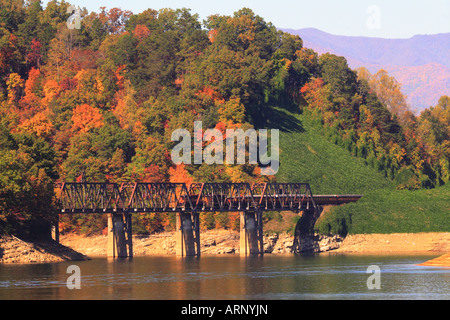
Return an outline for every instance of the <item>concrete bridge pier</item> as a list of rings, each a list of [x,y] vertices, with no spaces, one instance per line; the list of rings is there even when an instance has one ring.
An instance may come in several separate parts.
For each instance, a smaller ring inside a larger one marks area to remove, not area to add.
[[[240,212],[240,255],[245,256],[259,254],[264,254],[263,233],[262,212]]]
[[[132,235],[132,231],[131,214],[108,214],[108,225],[107,248],[107,258],[132,258],[133,256]]]
[[[301,211],[300,218],[297,223],[295,230],[294,242],[293,245],[295,253],[310,252],[318,252],[319,248],[319,243],[315,236],[314,231],[315,224],[324,209],[320,206],[316,208],[308,209]]]
[[[194,212],[195,213],[178,212],[176,215],[176,255],[179,257],[200,256],[200,226],[199,217],[198,213]]]
[[[60,217],[58,213],[55,218],[55,220],[54,224],[51,229],[52,237],[52,238],[55,242],[59,244],[60,242],[60,236],[59,223],[59,219]]]
[[[133,247],[132,234],[133,236],[132,227],[132,215],[130,214],[125,214],[124,217],[125,223],[126,229],[125,227],[126,236],[126,240],[128,247],[128,254],[129,258],[133,258]]]

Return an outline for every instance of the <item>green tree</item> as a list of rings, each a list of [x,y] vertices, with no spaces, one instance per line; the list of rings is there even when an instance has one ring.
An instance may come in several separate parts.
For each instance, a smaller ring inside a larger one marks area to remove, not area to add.
[[[53,150],[42,138],[37,138],[29,134],[18,134],[14,136],[10,135],[5,128],[0,126],[0,234],[8,233],[31,238],[50,236],[50,227],[56,216],[53,185],[53,180],[57,178],[56,169],[56,163]]]
[[[319,65],[321,72],[321,76],[327,85],[329,84],[334,96],[342,96],[349,100],[357,93],[357,78],[356,73],[349,68],[346,59],[332,54],[327,53],[320,56],[319,61]]]

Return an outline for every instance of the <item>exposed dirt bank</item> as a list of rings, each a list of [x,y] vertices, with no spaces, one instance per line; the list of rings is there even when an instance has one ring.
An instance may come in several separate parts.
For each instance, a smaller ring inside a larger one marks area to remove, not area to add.
[[[156,255],[175,255],[176,242],[175,233],[170,232],[152,235],[147,237],[133,236],[133,252],[134,256]],[[239,233],[225,230],[215,230],[201,233],[201,252],[204,254],[230,254],[239,252]],[[78,235],[63,235],[60,239],[61,243],[71,248],[88,256],[105,256],[107,247],[107,236],[98,236],[86,237]]]
[[[342,253],[375,254],[418,253],[435,253],[440,254],[450,252],[450,233],[422,233],[418,234],[382,234],[360,235],[350,235],[344,240],[338,237],[316,237],[314,247],[308,243],[308,248],[315,252],[323,252],[332,251]],[[239,233],[225,230],[214,230],[201,233],[201,254],[232,254],[239,253]],[[175,233],[164,233],[147,237],[135,237],[133,241],[134,256],[153,255],[175,255]],[[106,236],[87,237],[67,235],[61,237],[61,243],[88,256],[106,256]],[[280,254],[288,254],[296,252],[294,237],[287,234],[273,234],[264,236],[264,245],[265,253]]]
[[[391,234],[351,235],[344,239],[336,236],[330,237],[316,236],[303,241],[296,241],[292,235],[284,234],[266,234],[264,238],[264,247],[265,253],[278,254],[290,254],[302,251],[325,252],[330,251],[348,254],[386,254],[409,253],[431,253],[442,254],[450,252],[450,233]],[[74,234],[61,236],[61,245],[51,241],[43,243],[31,243],[23,241],[14,237],[0,238],[0,263],[36,263],[57,262],[75,260],[85,260],[89,257],[106,256],[107,236],[86,237]],[[239,233],[227,230],[212,230],[201,233],[201,251],[203,255],[216,254],[239,254]],[[133,251],[135,256],[156,255],[174,255],[176,241],[174,233],[164,233],[145,237],[133,237]],[[430,261],[430,266],[439,263],[448,265],[450,260],[448,253],[439,261]]]
[[[0,263],[49,263],[67,261],[89,260],[86,256],[77,252],[70,248],[64,246],[53,241],[26,242],[13,236],[0,237]]]
[[[341,246],[336,252],[349,253],[380,254],[399,253],[411,253],[428,252],[445,253],[450,252],[450,233],[416,233],[414,234],[386,234],[356,235],[350,235],[346,237]]]
[[[431,260],[419,265],[425,266],[442,267],[449,267],[450,269],[450,254],[446,254],[442,256]]]
[[[240,236],[238,232],[227,230],[210,230],[201,233],[201,253],[205,255],[228,254],[238,254],[240,251]],[[169,232],[143,237],[135,236],[133,239],[133,252],[134,256],[156,255],[174,255],[176,252],[176,242],[175,233]],[[106,256],[106,251],[107,240],[106,236],[85,237],[77,235],[65,235],[61,237],[61,243],[71,248],[88,256]],[[295,247],[294,237],[285,233],[280,234],[267,234],[264,238],[264,249],[265,253],[284,254],[298,252],[299,247]],[[333,237],[315,237],[314,242],[310,241],[300,243],[300,247],[303,247],[303,251],[311,251],[320,252],[327,251],[338,248],[343,239],[335,236]]]

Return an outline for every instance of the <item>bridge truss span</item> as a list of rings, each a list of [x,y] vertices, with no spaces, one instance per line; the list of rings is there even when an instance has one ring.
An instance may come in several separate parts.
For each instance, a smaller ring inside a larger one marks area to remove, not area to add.
[[[225,211],[229,212],[268,211],[299,211],[317,208],[318,204],[308,183],[300,183],[193,183],[188,187],[183,183],[91,183],[86,182],[82,183],[63,183],[59,190],[59,197],[61,213],[81,213],[102,214],[106,213],[161,212],[214,212]],[[319,196],[320,205],[345,203],[357,201],[362,196]]]
[[[105,213],[162,212],[213,212],[226,211],[230,212],[267,211],[298,211],[316,209],[318,205],[338,205],[357,201],[363,196],[359,195],[324,195],[314,196],[308,183],[193,183],[188,187],[183,183],[91,183],[85,182],[83,183],[63,183],[59,190],[59,197],[61,213],[84,213],[101,214]]]
[[[176,250],[177,256],[200,256],[200,232],[199,213],[204,212],[240,212],[240,255],[259,254],[264,254],[263,237],[263,211],[290,211],[299,212],[315,219],[320,215],[320,206],[329,205],[338,205],[357,201],[363,196],[357,195],[324,195],[314,196],[308,183],[193,183],[188,186],[183,183],[84,183],[64,183],[60,185],[58,195],[60,206],[60,214],[108,214],[108,240],[107,251],[109,257],[132,257],[133,253],[132,244],[132,221],[131,217],[133,213],[176,213],[176,231],[177,243]],[[59,234],[57,222],[55,232]]]

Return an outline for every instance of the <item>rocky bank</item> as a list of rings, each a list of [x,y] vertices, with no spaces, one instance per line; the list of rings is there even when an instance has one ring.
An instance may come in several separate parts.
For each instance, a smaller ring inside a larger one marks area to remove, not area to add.
[[[421,264],[423,266],[441,267],[445,267],[450,268],[450,254],[446,254],[437,258],[433,259]]]
[[[450,233],[389,234],[349,235],[344,239],[338,236],[324,236],[316,235],[297,238],[287,233],[272,234],[266,233],[264,237],[264,251],[268,254],[290,254],[306,252],[327,252],[332,251],[337,253],[352,254],[368,254],[429,253],[444,254],[450,252]],[[8,237],[0,238],[0,263],[37,263],[58,262],[72,260],[85,260],[89,257],[106,256],[107,236],[96,236],[88,237],[72,234],[60,236],[61,245],[53,241],[30,243],[14,237]],[[201,255],[234,254],[239,254],[239,232],[227,230],[210,230],[201,233]],[[175,255],[175,233],[168,232],[149,236],[135,236],[133,240],[133,251],[135,256],[158,255]]]
[[[379,254],[412,253],[428,252],[431,253],[446,253],[450,252],[450,232],[444,233],[408,233],[386,234],[372,234],[368,235],[360,234],[347,236],[340,247],[336,252],[345,253]]]
[[[337,236],[326,237],[322,236],[306,237],[296,241],[294,237],[286,233],[280,234],[266,234],[264,237],[264,251],[268,254],[288,254],[306,252],[323,252],[333,250],[339,248],[343,239]],[[240,242],[239,232],[227,230],[209,230],[201,233],[201,251],[202,255],[232,254],[239,254],[240,248]],[[156,255],[175,255],[176,242],[175,233],[162,233],[149,236],[135,236],[133,239],[133,253],[135,256]],[[61,243],[71,248],[88,256],[102,256],[106,255],[106,248],[107,240],[106,236],[85,237],[74,235],[66,235],[61,237]]]
[[[331,252],[350,254],[364,254],[433,253],[442,254],[450,252],[450,233],[389,234],[349,235],[345,239],[337,235],[327,236],[318,235],[301,237],[296,239],[292,235],[285,233],[264,234],[264,251],[268,254],[289,254],[307,252]],[[239,254],[239,232],[227,230],[210,230],[201,233],[201,251],[203,255],[214,254]],[[175,233],[162,233],[144,237],[134,237],[133,246],[134,256],[157,255],[175,255]],[[61,243],[88,256],[106,256],[106,236],[86,237],[74,235],[66,235],[61,237]]]
[[[48,263],[68,261],[73,261],[88,260],[88,257],[70,248],[51,240],[45,241],[40,241],[28,242],[13,236],[0,237],[0,263]]]

